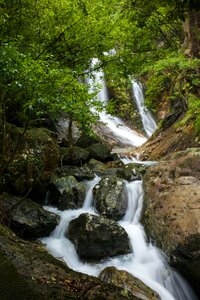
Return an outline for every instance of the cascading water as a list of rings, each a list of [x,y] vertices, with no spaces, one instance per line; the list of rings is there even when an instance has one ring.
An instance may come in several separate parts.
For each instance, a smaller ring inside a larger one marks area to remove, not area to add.
[[[80,214],[85,213],[96,214],[92,205],[93,203],[92,188],[99,182],[100,178],[96,177],[95,179],[88,183],[88,192],[82,208],[75,210],[58,211],[57,209],[49,207],[45,208],[57,214],[61,217],[60,223],[50,236],[41,240],[46,246],[49,252],[56,257],[66,262],[69,267],[77,271],[91,275],[96,276],[105,268],[108,266],[114,266],[118,269],[127,271],[144,282],[146,284],[158,293],[162,300],[193,300],[197,299],[185,281],[174,271],[168,266],[164,255],[155,247],[151,244],[147,244],[144,229],[140,223],[140,219],[143,203],[143,194],[142,181],[134,181],[126,184],[128,201],[128,206],[126,214],[119,223],[127,232],[133,249],[132,253],[123,256],[119,256],[102,261],[96,264],[92,264],[81,261],[78,256],[73,245],[65,236],[68,225],[71,220],[77,218]]]
[[[150,137],[156,129],[157,127],[156,123],[151,114],[147,109],[145,106],[144,102],[144,98],[142,88],[142,84],[137,82],[134,80],[132,80],[132,86],[133,92],[135,99],[136,104],[142,121],[143,127],[148,137]]]
[[[140,222],[140,218],[143,205],[143,192],[142,181],[126,182],[128,205],[127,211],[124,217],[119,223],[127,232],[132,246],[132,253],[103,260],[96,264],[92,263],[87,263],[80,260],[76,252],[74,245],[64,236],[70,221],[76,218],[83,213],[97,214],[94,209],[93,204],[93,196],[92,191],[94,186],[100,181],[100,177],[95,176],[94,180],[87,183],[88,187],[87,194],[84,202],[82,208],[75,210],[70,210],[60,211],[55,208],[45,206],[46,209],[60,215],[60,222],[52,234],[48,237],[41,239],[51,254],[67,263],[69,267],[77,271],[91,275],[96,276],[107,266],[113,266],[120,270],[125,270],[141,280],[150,287],[157,292],[162,300],[198,300],[187,283],[182,279],[178,273],[171,269],[167,263],[165,255],[154,246],[147,243],[145,233],[143,227]],[[136,145],[145,141],[145,139],[140,137],[136,133],[132,133],[128,129],[128,140],[132,141],[132,145]],[[136,163],[145,163],[134,159],[124,158],[122,162],[127,163],[134,161]],[[107,123],[110,118],[106,113],[100,116],[103,121]],[[114,132],[120,139],[124,140],[124,134]],[[116,126],[117,120],[114,125],[110,126],[111,130]],[[156,163],[154,162],[144,162],[149,165]],[[106,93],[105,90],[99,96],[101,100],[102,94]],[[103,80],[99,74],[99,81]],[[127,145],[127,138],[125,142]]]
[[[111,116],[104,111],[100,113],[99,114],[100,119],[104,125],[105,123],[107,128],[121,143],[130,145],[135,146],[139,146],[145,142],[146,138],[135,131],[130,129],[130,128],[125,125],[121,118]],[[94,82],[100,86],[101,86],[101,89],[97,95],[99,100],[105,104],[108,102],[108,95],[104,77],[104,73],[100,70],[98,68],[98,71],[93,71],[93,75],[95,79],[89,78],[87,80],[88,85],[89,83],[90,89],[89,87],[90,92],[94,92]],[[92,68],[96,68],[94,67],[99,63],[98,59],[93,59],[91,65]]]

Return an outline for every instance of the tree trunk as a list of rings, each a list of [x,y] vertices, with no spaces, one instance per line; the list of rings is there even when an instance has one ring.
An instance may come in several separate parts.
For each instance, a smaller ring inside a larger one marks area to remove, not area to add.
[[[186,55],[192,58],[200,58],[200,13],[199,11],[191,10],[188,15],[188,16],[185,20],[184,25],[183,23],[183,28],[185,36],[185,38],[183,46],[185,49],[185,55]]]

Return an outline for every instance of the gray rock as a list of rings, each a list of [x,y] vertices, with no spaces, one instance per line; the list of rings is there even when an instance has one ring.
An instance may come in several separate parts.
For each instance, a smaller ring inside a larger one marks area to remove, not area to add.
[[[22,236],[29,239],[38,238],[43,236],[47,236],[51,233],[58,223],[59,218],[54,214],[43,209],[44,208],[40,205],[27,198],[22,198],[11,195],[5,193],[0,196],[0,215],[2,222],[8,225],[17,235]]]
[[[82,207],[86,194],[86,186],[83,182],[79,182],[72,176],[65,176],[67,177],[55,178],[54,178],[52,183],[49,188],[48,197],[47,199],[49,204],[56,205],[58,209],[63,210],[70,209],[74,209]]]
[[[69,154],[70,149],[69,147],[65,148],[60,148],[60,156],[62,165],[81,165],[81,164],[86,162],[89,156],[89,152],[85,149],[79,147],[73,146],[71,152],[72,150],[72,153],[71,158]]]
[[[108,218],[115,220],[119,220],[125,215],[127,208],[127,196],[125,190],[125,182],[121,179],[115,176],[106,176],[101,179],[101,181],[94,187],[93,191],[95,202],[94,200],[94,205],[97,211],[102,215]]]
[[[110,149],[107,145],[100,143],[96,143],[85,149],[89,152],[89,158],[93,158],[97,160],[103,161],[107,161],[111,159]]]
[[[125,230],[119,225],[115,222],[106,218],[99,216],[87,214],[81,214],[79,217],[71,221],[67,230],[66,235],[74,244],[77,252],[80,257],[87,260],[97,260],[108,257],[117,255],[126,254],[131,251],[128,236]]]
[[[123,168],[117,170],[116,176],[117,175],[119,177],[129,181],[140,180],[142,179],[142,177],[146,172],[148,167],[146,166],[134,163],[130,163],[125,165],[124,164]]]
[[[79,181],[87,180],[91,180],[94,179],[95,175],[94,173],[89,166],[85,164],[81,167],[71,166],[64,166],[62,171],[61,174],[64,174],[66,176],[73,176]]]

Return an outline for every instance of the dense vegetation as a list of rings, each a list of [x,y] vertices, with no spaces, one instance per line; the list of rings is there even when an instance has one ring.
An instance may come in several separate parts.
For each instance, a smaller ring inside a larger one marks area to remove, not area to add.
[[[84,129],[88,129],[95,120],[95,114],[91,112],[90,107],[95,106],[100,109],[100,105],[93,94],[88,94],[88,89],[85,83],[86,73],[91,74],[89,70],[91,58],[95,57],[99,58],[112,88],[122,90],[122,85],[128,86],[127,81],[130,75],[143,81],[146,85],[147,104],[156,112],[164,94],[171,111],[178,109],[186,113],[184,122],[193,122],[198,130],[200,129],[199,72],[200,43],[199,0],[184,0],[162,1],[108,0],[93,1],[85,0],[33,0],[14,0],[10,1],[0,0],[0,25],[1,31],[0,52],[0,115],[1,133],[3,144],[6,137],[6,121],[27,128],[41,118],[57,118],[62,111],[70,117],[71,122],[75,120]],[[121,91],[115,105],[122,106],[126,110],[126,97]],[[111,49],[116,49],[115,55],[104,55]],[[1,158],[4,162],[4,150],[2,145]]]

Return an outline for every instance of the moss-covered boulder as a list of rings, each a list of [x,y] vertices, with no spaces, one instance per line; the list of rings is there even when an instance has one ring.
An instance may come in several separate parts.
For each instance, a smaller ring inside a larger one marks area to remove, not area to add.
[[[200,296],[199,284],[200,280],[200,149],[188,149],[188,150],[175,153],[167,157],[165,161],[161,162],[154,166],[149,168],[144,177],[145,203],[145,207],[142,220],[147,232],[148,236],[156,242],[158,246],[164,250],[171,259],[171,264],[177,268],[191,284]]]
[[[144,300],[156,300],[160,299],[156,292],[152,290],[141,281],[126,271],[119,270],[114,267],[107,267],[99,274],[99,278],[104,281],[108,283],[111,283],[117,286],[125,288],[128,290],[135,296],[139,299]]]
[[[62,210],[71,209],[76,209],[82,207],[86,194],[86,186],[83,182],[79,182],[72,176],[66,176],[60,178],[54,177],[51,184],[49,188],[47,200],[48,204],[55,205],[58,209]]]
[[[64,165],[81,165],[86,162],[89,156],[89,152],[85,149],[75,146],[71,146],[73,147],[60,148],[60,156],[61,164]]]
[[[62,262],[57,260],[48,254],[45,249],[41,244],[28,242],[16,237],[11,231],[1,225],[0,226],[0,298],[3,300],[20,300],[24,299],[37,300],[43,299],[54,300],[72,299],[89,300],[95,300],[99,299],[104,300],[131,300],[138,299],[128,291],[110,284],[105,283],[98,279],[90,276],[72,271]]]
[[[8,225],[17,235],[22,236],[29,239],[38,238],[43,236],[47,236],[51,233],[58,223],[59,219],[56,215],[43,209],[44,208],[40,205],[27,198],[22,198],[7,194],[8,193],[3,193],[0,197],[0,218],[1,222]]]
[[[41,128],[30,129],[26,131],[8,123],[6,129],[8,133],[5,144],[5,159],[8,163],[4,177],[8,187],[3,190],[11,191],[19,195],[24,195],[29,191],[29,195],[39,202],[42,202],[48,185],[52,177],[59,162],[59,148],[55,140],[51,137],[51,133],[47,129]]]
[[[105,161],[112,160],[111,154],[110,153],[111,149],[105,144],[99,143],[97,143],[92,145],[85,149],[89,152],[89,158],[93,158],[100,161],[104,162]]]
[[[66,235],[74,244],[77,252],[80,257],[86,260],[98,260],[100,259],[118,255],[130,253],[131,249],[130,248],[129,239],[127,234],[125,230],[119,225],[115,222],[101,216],[91,215],[87,213],[86,214],[82,214],[77,218],[71,221],[67,230]]]
[[[123,168],[117,170],[116,176],[117,175],[119,177],[129,181],[140,180],[141,180],[143,175],[146,173],[147,167],[147,166],[140,164],[133,163],[130,163],[125,165],[124,164]]]
[[[58,173],[63,176],[73,176],[79,181],[87,180],[91,180],[94,179],[95,175],[93,171],[89,167],[86,163],[85,165],[79,167],[75,166],[69,166],[71,165],[65,166],[64,165],[61,171],[61,169],[57,170],[59,171]]]
[[[88,168],[89,168],[96,174],[100,176],[109,175],[115,175],[117,171],[117,168],[115,167],[111,167],[110,164],[101,162],[101,161],[94,159],[90,159],[88,163],[86,164]]]
[[[94,200],[94,205],[96,209],[101,215],[114,220],[119,220],[125,215],[127,208],[128,203],[125,188],[125,182],[121,179],[115,176],[104,176],[100,181],[94,188],[93,191],[95,202]]]

